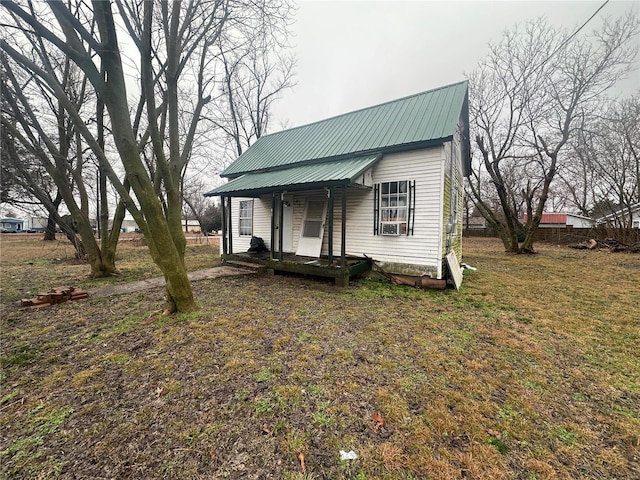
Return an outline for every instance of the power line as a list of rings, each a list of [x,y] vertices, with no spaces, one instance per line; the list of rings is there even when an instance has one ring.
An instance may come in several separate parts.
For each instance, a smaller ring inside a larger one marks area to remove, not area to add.
[[[610,0],[606,0],[583,24],[568,37],[547,57],[537,68],[544,66],[554,55],[571,41],[591,20],[608,4]]]

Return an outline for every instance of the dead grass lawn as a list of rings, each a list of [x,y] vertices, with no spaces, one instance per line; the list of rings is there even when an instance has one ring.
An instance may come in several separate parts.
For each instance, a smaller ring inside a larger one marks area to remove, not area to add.
[[[438,479],[563,479],[578,478],[635,479],[640,477],[640,314],[640,255],[579,251],[541,244],[539,256],[506,256],[495,239],[468,239],[465,244],[465,261],[479,270],[467,273],[461,292],[421,291],[363,279],[342,290],[324,281],[291,276],[226,278],[193,283],[201,311],[164,319],[148,316],[162,306],[161,290],[83,301],[32,311],[5,308],[2,317],[2,361],[0,411],[0,478],[131,478]],[[48,283],[86,282],[86,267],[74,265],[39,245],[26,256],[3,244],[0,257],[3,303],[24,296],[24,288],[41,289],[34,272],[46,272]],[[153,274],[142,249],[121,249],[122,281]],[[204,268],[218,260],[208,247],[191,247],[189,261]],[[360,458],[341,462],[338,450],[355,451]]]

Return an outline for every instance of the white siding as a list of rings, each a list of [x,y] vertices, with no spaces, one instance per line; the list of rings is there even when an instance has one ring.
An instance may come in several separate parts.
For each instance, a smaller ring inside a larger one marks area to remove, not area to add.
[[[349,188],[347,192],[347,226],[346,249],[347,253],[358,255],[365,254],[380,262],[407,264],[426,267],[418,270],[437,272],[440,264],[440,248],[442,209],[441,202],[442,148],[433,148],[387,155],[373,168],[373,183],[406,180],[415,180],[415,215],[414,234],[396,236],[374,235],[374,192],[368,189]],[[334,204],[334,254],[339,255],[341,250],[341,196],[338,191]],[[325,235],[322,254],[328,254],[328,241]]]
[[[594,226],[595,222],[593,219],[588,218],[577,215],[567,214],[566,225],[570,225],[575,228],[589,228]]]
[[[268,247],[270,243],[271,201],[271,196],[258,198],[255,197],[253,205],[253,236],[262,237]],[[240,201],[249,200],[253,200],[250,198],[237,197],[232,199],[232,206],[231,210],[232,222],[232,245],[234,253],[245,252],[250,248],[251,235],[239,235],[239,225],[238,218]],[[222,252],[222,242],[220,242],[220,248]]]
[[[270,249],[271,211],[271,195],[256,198],[254,200],[253,232],[254,236],[262,238]]]

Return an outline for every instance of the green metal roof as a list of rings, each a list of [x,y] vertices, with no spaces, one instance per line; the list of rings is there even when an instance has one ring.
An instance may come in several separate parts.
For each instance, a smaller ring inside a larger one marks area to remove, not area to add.
[[[447,140],[454,134],[460,115],[466,111],[467,81],[458,83],[414,95],[331,118],[307,125],[294,128],[261,137],[236,160],[222,172],[221,176],[234,178],[248,172],[282,168],[295,163],[310,163],[322,159],[343,158],[375,152],[386,152],[434,145]]]
[[[339,160],[302,165],[295,165],[291,167],[272,171],[264,172],[247,173],[205,194],[205,196],[236,195],[254,196],[270,192],[276,189],[297,189],[295,190],[318,188],[329,186],[346,185],[353,184],[355,179],[369,169],[381,158],[381,153]]]

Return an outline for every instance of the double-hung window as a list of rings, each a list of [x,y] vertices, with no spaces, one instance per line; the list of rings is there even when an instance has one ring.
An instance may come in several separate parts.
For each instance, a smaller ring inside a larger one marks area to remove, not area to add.
[[[374,234],[385,235],[406,235],[412,233],[412,215],[413,200],[412,195],[414,187],[413,182],[402,180],[403,181],[385,182],[375,185],[375,215]]]
[[[253,218],[253,200],[243,200],[239,202],[239,235],[244,236],[252,236]]]
[[[408,208],[408,181],[399,181],[397,182],[391,182],[381,183],[380,188],[380,226],[379,230],[382,235],[399,235],[406,234],[407,230]]]

